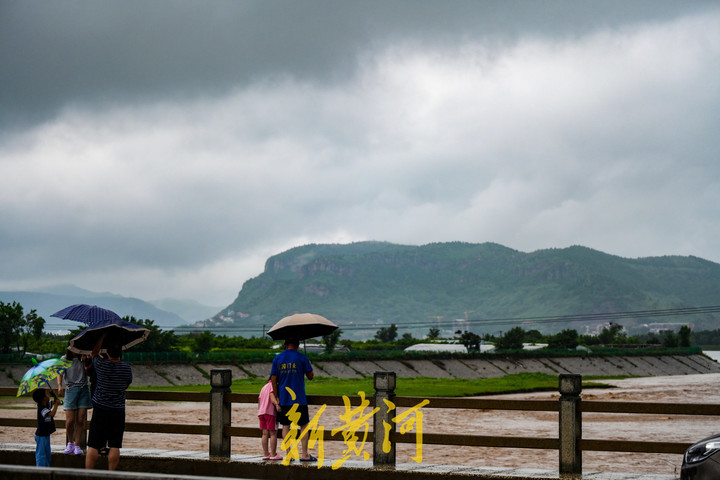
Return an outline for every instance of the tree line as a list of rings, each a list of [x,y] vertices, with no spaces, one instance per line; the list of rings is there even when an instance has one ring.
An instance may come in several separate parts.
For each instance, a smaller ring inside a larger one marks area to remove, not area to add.
[[[342,339],[342,330],[338,329],[321,340],[327,354],[342,346],[352,350],[369,350],[402,349],[418,343],[428,342],[455,342],[463,344],[470,351],[479,351],[482,343],[490,343],[500,350],[518,350],[523,348],[523,344],[546,344],[553,349],[573,349],[579,346],[614,345],[655,345],[667,347],[685,347],[693,344],[709,346],[720,345],[720,330],[692,332],[689,327],[683,325],[678,332],[668,332],[628,336],[622,325],[613,323],[596,335],[579,334],[576,330],[566,329],[554,334],[544,334],[537,330],[526,330],[521,327],[515,327],[500,335],[486,334],[482,336],[469,331],[457,331],[452,339],[440,338],[440,329],[430,328],[423,339],[414,338],[410,333],[400,334],[397,323],[379,328],[372,339],[361,341]],[[86,328],[83,324],[75,328],[66,335],[51,334],[43,331],[45,321],[34,309],[25,314],[23,308],[18,302],[6,303],[0,302],[0,352],[5,354],[13,352],[53,353],[62,354],[67,347],[69,340]],[[208,330],[179,335],[170,330],[163,330],[150,319],[138,319],[127,315],[124,320],[146,327],[152,332],[146,341],[133,347],[135,352],[167,352],[178,351],[199,352],[271,349],[278,343],[268,337],[245,337],[217,335]]]
[[[548,348],[555,349],[573,349],[579,346],[608,345],[661,345],[668,348],[691,346],[693,333],[689,327],[683,325],[677,333],[668,331],[658,334],[652,334],[628,336],[621,324],[612,323],[597,335],[582,335],[573,329],[566,329],[554,334],[544,334],[537,330],[526,330],[521,327],[515,327],[500,335],[487,334],[482,336],[470,331],[457,331],[456,336],[458,341],[470,351],[480,350],[480,346],[483,342],[493,344],[498,350],[515,350],[522,349],[524,344],[547,344]],[[393,324],[388,327],[381,328],[374,337],[376,341],[387,343],[397,341],[408,345],[421,342],[407,333],[398,339],[398,326]],[[714,344],[704,342],[712,338],[720,344],[720,330],[716,336],[709,335],[713,332],[696,332],[694,335],[698,344]],[[440,329],[430,327],[426,339],[434,341],[439,339]]]
[[[7,303],[0,301],[0,353],[6,354],[15,351],[27,351],[29,344],[40,339],[43,333],[45,321],[42,317],[38,316],[36,310],[32,310],[26,314],[21,304],[17,302]]]

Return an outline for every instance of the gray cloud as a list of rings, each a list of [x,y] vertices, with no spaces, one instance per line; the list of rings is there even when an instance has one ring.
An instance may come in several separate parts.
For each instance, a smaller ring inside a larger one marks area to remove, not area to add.
[[[259,2],[228,0],[174,2],[131,0],[111,2],[73,1],[43,2],[6,0],[0,6],[0,57],[6,73],[2,76],[0,125],[8,128],[56,115],[67,104],[144,102],[157,97],[180,100],[185,98],[225,93],[239,84],[272,75],[289,75],[308,80],[343,78],[355,70],[355,58],[370,50],[409,39],[428,45],[455,45],[460,41],[479,39],[494,43],[514,42],[517,37],[532,35],[572,36],[603,27],[667,19],[683,13],[701,12],[713,7],[713,2],[678,2],[669,0],[546,2],[409,1],[330,2],[315,0],[303,2]]]
[[[31,2],[4,2],[0,23],[0,58],[14,73],[2,76],[0,121],[8,127],[0,137],[0,239],[0,289],[64,282],[143,297],[183,296],[217,304],[229,303],[245,280],[260,273],[265,258],[295,244],[373,239],[413,244],[437,241],[495,241],[523,251],[580,244],[623,256],[692,254],[720,262],[717,141],[720,80],[720,9],[706,2],[549,2],[540,7],[534,2],[411,2],[340,4],[332,2],[274,3],[262,2],[162,3],[59,3],[41,8]]]

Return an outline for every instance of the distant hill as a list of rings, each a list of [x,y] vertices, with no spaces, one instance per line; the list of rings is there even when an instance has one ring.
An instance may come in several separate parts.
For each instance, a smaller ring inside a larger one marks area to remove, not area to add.
[[[103,293],[93,292],[70,285],[46,288],[41,291],[0,291],[0,301],[7,303],[15,301],[22,305],[26,313],[33,309],[46,320],[46,331],[55,331],[73,328],[81,324],[74,322],[55,318],[50,315],[70,305],[81,303],[95,305],[112,310],[121,316],[133,316],[139,319],[152,319],[155,324],[167,329],[193,321],[204,317],[198,317],[185,319],[174,313],[160,309],[150,303],[136,298],[126,297],[110,293]]]
[[[153,300],[149,301],[149,303],[162,310],[176,314],[184,320],[184,323],[190,323],[207,318],[215,314],[223,308],[219,306],[208,306],[193,300],[189,300],[166,298],[167,299]]]
[[[471,330],[480,333],[508,330],[512,323],[501,324],[498,319],[528,319],[521,325],[548,333],[566,328],[595,327],[584,322],[544,323],[535,317],[669,309],[673,308],[720,305],[720,264],[694,257],[669,256],[632,259],[618,257],[580,246],[525,253],[492,243],[475,244],[455,242],[413,246],[398,245],[384,242],[361,242],[345,245],[307,245],[291,249],[268,259],[263,273],[245,282],[235,301],[212,318],[196,325],[202,327],[224,327],[228,333],[259,336],[283,316],[298,312],[318,313],[338,323],[346,331],[345,338],[371,337],[380,327],[395,323],[400,326],[400,335],[408,331],[417,336],[423,336],[433,324],[452,331],[467,318]],[[710,314],[665,318],[635,318],[621,323],[631,328],[650,322],[693,322],[697,328],[720,328],[720,322]]]

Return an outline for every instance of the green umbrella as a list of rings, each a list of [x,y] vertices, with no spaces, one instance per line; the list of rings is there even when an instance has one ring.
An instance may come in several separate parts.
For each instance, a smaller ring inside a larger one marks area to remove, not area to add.
[[[33,358],[34,366],[29,369],[24,375],[18,388],[17,397],[29,393],[45,384],[52,390],[49,382],[65,372],[65,371],[72,363],[71,361],[59,358],[52,358],[39,363]]]

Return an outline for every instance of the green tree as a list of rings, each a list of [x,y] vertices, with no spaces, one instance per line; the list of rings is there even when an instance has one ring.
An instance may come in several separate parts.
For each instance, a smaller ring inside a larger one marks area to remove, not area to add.
[[[214,344],[214,336],[211,332],[206,330],[195,338],[193,342],[193,351],[200,353],[204,353],[209,352],[212,348]]]
[[[323,342],[325,346],[325,350],[324,350],[326,354],[331,354],[334,350],[340,339],[342,332],[343,331],[339,328],[330,334],[323,337]]]
[[[520,327],[514,327],[508,331],[501,337],[497,340],[496,345],[497,348],[506,350],[515,349],[522,349],[525,335],[525,331]]]
[[[25,317],[26,322],[27,332],[31,337],[37,340],[41,338],[44,328],[46,322],[44,318],[37,315],[36,309],[32,309]]]
[[[667,332],[664,337],[663,342],[663,346],[667,347],[668,348],[674,348],[679,346],[679,344],[678,335],[673,332]]]
[[[32,309],[29,313],[23,316],[20,328],[20,335],[22,343],[23,351],[27,351],[29,343],[32,339],[36,341],[40,339],[42,335],[45,322],[44,318],[37,315],[36,309]]]
[[[17,346],[17,340],[20,327],[21,328],[23,316],[23,307],[17,302],[8,303],[0,302],[0,350],[3,353],[10,353],[11,349]]]
[[[403,349],[408,347],[417,343],[419,343],[419,340],[415,339],[412,335],[411,333],[404,333],[401,338],[396,341],[396,346]]]
[[[691,344],[691,335],[692,331],[687,325],[683,325],[680,329],[678,333],[679,346],[684,347],[689,347]]]
[[[480,350],[480,346],[481,338],[480,336],[472,332],[466,331],[461,335],[460,339],[460,343],[464,345],[469,351],[476,351]]]
[[[393,323],[388,327],[384,327],[378,330],[375,335],[375,339],[383,343],[392,342],[396,340],[398,333],[398,329],[397,325]]]
[[[611,323],[610,322],[610,326],[603,329],[601,333],[598,335],[599,343],[605,345],[619,343],[624,343],[625,338],[625,334],[623,330],[623,326],[619,324]]]
[[[524,336],[524,341],[528,343],[543,343],[546,338],[538,329],[533,329],[526,332]]]
[[[42,334],[45,322],[43,318],[37,315],[36,310],[31,310],[28,314],[24,314],[22,305],[17,302],[8,303],[0,302],[0,351],[3,353],[9,353],[13,347],[22,347],[23,352],[27,350],[28,344],[31,339],[39,340]]]
[[[426,337],[430,340],[434,340],[438,338],[440,334],[440,330],[437,328],[434,327],[430,328]]]
[[[548,344],[548,348],[568,349],[572,349],[577,347],[579,343],[578,338],[578,332],[573,329],[566,329],[550,337]]]

